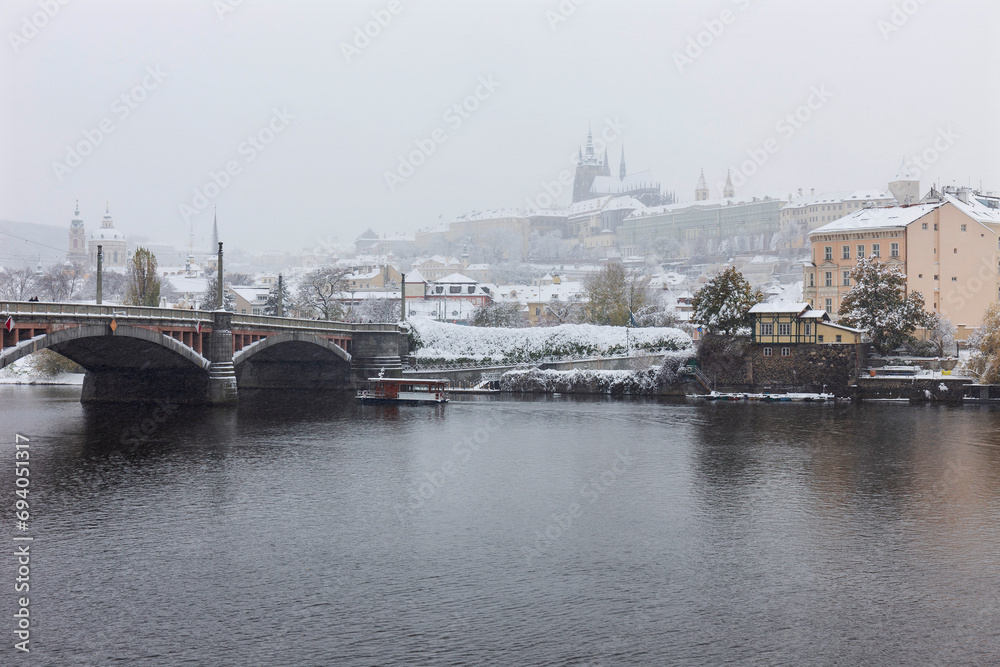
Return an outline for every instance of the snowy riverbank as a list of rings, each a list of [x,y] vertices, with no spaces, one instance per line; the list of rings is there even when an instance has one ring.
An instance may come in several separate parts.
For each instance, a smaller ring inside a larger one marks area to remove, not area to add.
[[[557,326],[508,329],[464,326],[425,319],[410,320],[415,349],[412,353],[421,361],[439,360],[444,362],[489,361],[500,364],[533,362],[560,359],[622,355],[629,351],[679,351],[692,349],[692,339],[684,332],[675,328],[633,328],[567,324]]]
[[[19,360],[0,370],[0,385],[60,385],[79,386],[83,384],[84,373],[65,373],[47,374],[39,371],[35,367],[33,358],[30,356]]]

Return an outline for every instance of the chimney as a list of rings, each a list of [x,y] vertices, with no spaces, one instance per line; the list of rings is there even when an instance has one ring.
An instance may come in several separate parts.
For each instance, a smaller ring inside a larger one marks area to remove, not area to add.
[[[797,192],[799,197],[801,197],[803,196],[803,192],[802,188],[798,188],[798,190]]]

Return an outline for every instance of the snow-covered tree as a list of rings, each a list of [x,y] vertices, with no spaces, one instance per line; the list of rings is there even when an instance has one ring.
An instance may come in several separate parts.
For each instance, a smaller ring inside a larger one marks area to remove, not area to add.
[[[520,303],[514,302],[492,301],[476,308],[472,317],[472,326],[484,327],[515,328],[525,326],[526,322],[520,308]]]
[[[36,295],[37,286],[35,272],[31,268],[26,267],[19,269],[4,268],[0,270],[0,298],[13,301],[26,301]]]
[[[946,348],[954,348],[956,328],[949,319],[941,317],[939,314],[933,313],[928,315],[925,325],[924,325],[928,332],[928,340],[935,346],[938,357],[946,355]]]
[[[968,344],[972,354],[969,364],[970,369],[978,376],[980,382],[986,384],[1000,384],[1000,304],[993,304],[987,310],[983,318],[982,324],[970,338]]]
[[[860,259],[850,275],[852,287],[842,300],[840,311],[842,324],[864,330],[870,338],[875,348],[882,354],[887,354],[904,343],[911,341],[913,331],[927,321],[928,314],[924,310],[924,300],[920,292],[906,293],[906,277],[898,266],[883,263],[874,257]]]
[[[361,300],[359,304],[353,307],[349,315],[349,320],[353,322],[370,323],[394,323],[400,321],[400,300],[395,298],[370,298]]]
[[[202,308],[209,310],[213,310],[217,308],[218,281],[217,272],[213,272],[209,279],[204,293],[202,297]],[[230,273],[226,272],[224,276],[224,285],[252,285],[254,280],[250,274],[238,273]],[[224,303],[224,310],[235,312],[235,298],[232,293],[228,291],[224,291],[223,295]]]
[[[279,281],[276,281],[270,290],[265,304],[263,308],[263,314],[269,316],[279,316]],[[294,304],[292,301],[291,293],[286,282],[283,280],[280,281],[280,298],[282,315],[287,317]]]
[[[544,319],[541,323],[547,326],[556,326],[562,324],[575,324],[584,322],[587,315],[585,306],[579,302],[569,301],[562,301],[557,293],[550,299],[545,308],[545,315]]]
[[[706,328],[708,333],[724,334],[731,336],[736,335],[743,329],[751,326],[749,311],[755,305],[764,301],[764,294],[758,290],[754,290],[739,270],[734,267],[729,267],[722,273],[709,280],[694,296],[691,302],[693,308],[692,319]]]
[[[325,320],[338,320],[344,317],[343,305],[338,301],[338,297],[345,291],[347,284],[346,277],[350,270],[331,266],[319,268],[305,275],[299,284],[297,299],[297,305],[300,311],[310,317],[318,317]]]

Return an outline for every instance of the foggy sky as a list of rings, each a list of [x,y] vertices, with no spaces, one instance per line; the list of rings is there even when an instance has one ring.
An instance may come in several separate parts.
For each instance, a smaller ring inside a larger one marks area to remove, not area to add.
[[[249,250],[295,250],[335,239],[348,242],[369,226],[381,232],[412,231],[472,210],[526,206],[565,170],[591,124],[598,135],[611,122],[620,125],[630,172],[651,168],[665,188],[690,201],[702,167],[716,197],[727,168],[738,168],[753,155],[768,158],[737,191],[738,197],[887,186],[905,157],[946,147],[921,175],[922,193],[935,181],[1000,189],[996,29],[1000,8],[987,0],[758,1],[566,0],[412,0],[349,2],[322,0],[70,0],[22,43],[23,22],[59,0],[7,0],[0,11],[4,36],[0,54],[0,219],[68,225],[77,198],[89,232],[98,226],[107,200],[118,227],[127,234],[186,245],[189,227],[180,206],[196,207],[195,194],[231,162],[238,171],[193,219],[199,246],[205,246],[217,204],[222,241]],[[446,140],[392,192],[384,175],[435,133]],[[102,125],[114,129],[73,169],[56,174],[53,166]],[[345,56],[344,49],[374,17],[392,18],[364,48]],[[480,98],[466,117],[451,109],[478,90]],[[793,124],[785,117],[811,101],[810,118]],[[256,149],[247,137],[270,131],[273,141]],[[612,171],[617,174],[620,140],[609,146]]]

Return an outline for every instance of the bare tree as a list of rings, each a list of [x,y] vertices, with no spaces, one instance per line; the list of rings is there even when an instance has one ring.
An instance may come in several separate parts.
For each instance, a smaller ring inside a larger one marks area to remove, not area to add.
[[[545,310],[545,317],[542,323],[548,325],[572,324],[581,323],[585,321],[587,313],[585,305],[579,302],[571,301],[563,301],[558,295],[554,295],[547,304]]]
[[[297,295],[297,305],[300,311],[309,316],[327,320],[336,320],[343,319],[344,313],[343,305],[337,300],[347,288],[346,276],[351,272],[349,270],[332,266],[327,266],[315,270],[305,275],[300,282]]]
[[[59,302],[71,301],[82,291],[83,277],[82,271],[72,264],[62,265],[57,264],[50,267],[40,276],[36,277],[36,285],[43,298],[47,300]]]
[[[36,275],[32,269],[26,267],[19,269],[13,269],[7,268],[0,270],[0,298],[12,301],[25,301],[34,296],[37,289]]]
[[[395,298],[371,298],[361,300],[360,304],[352,308],[349,314],[349,321],[368,323],[392,323],[400,321],[400,300]]]

